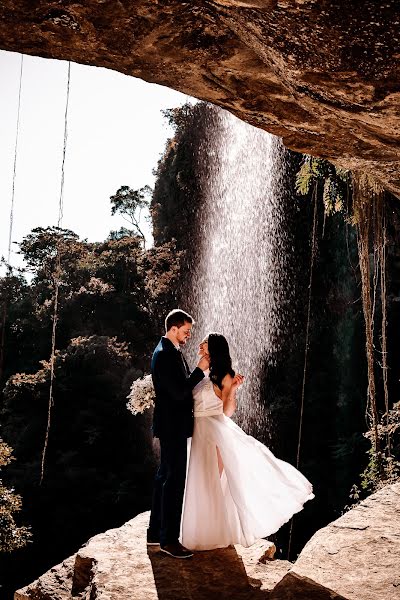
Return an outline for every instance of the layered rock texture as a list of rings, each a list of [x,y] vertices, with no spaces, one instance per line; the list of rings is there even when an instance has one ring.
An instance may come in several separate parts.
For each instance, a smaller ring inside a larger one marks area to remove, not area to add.
[[[338,519],[315,534],[304,548],[290,571],[275,588],[271,595],[271,600],[380,600],[400,600],[400,483],[387,487],[372,495]]]
[[[157,546],[146,549],[145,539],[148,513],[141,514],[120,528],[95,536],[78,553],[52,569],[30,585],[15,593],[15,600],[157,600],[232,600],[379,600],[400,600],[400,483],[388,487],[373,495],[333,523],[316,533],[305,547],[294,565],[282,560],[270,560],[274,550],[270,542],[262,540],[247,550],[239,546],[207,552],[199,552],[190,560],[179,561],[162,554]]]
[[[174,600],[250,599],[263,598],[288,571],[292,564],[285,561],[270,561],[269,557],[275,549],[271,543],[263,540],[248,549],[238,547],[197,553],[193,560],[175,560],[160,552],[158,546],[146,548],[146,531],[149,515],[145,512],[118,529],[95,536],[78,553],[52,569],[29,586],[16,592],[14,600],[70,600],[74,599],[87,600]]]
[[[400,195],[399,137],[400,133],[400,16],[397,0],[355,2],[308,0],[216,0],[212,1],[138,0],[85,1],[3,0],[0,5],[0,48],[105,67],[173,88],[224,107],[248,122],[283,138],[284,143],[292,149],[328,158],[347,168],[370,172],[395,194]]]

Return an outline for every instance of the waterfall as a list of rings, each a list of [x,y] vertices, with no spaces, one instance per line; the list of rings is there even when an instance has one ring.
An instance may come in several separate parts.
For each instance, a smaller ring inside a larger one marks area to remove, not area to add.
[[[245,430],[256,435],[261,428],[268,428],[268,408],[262,400],[265,369],[274,364],[292,292],[287,276],[288,240],[284,229],[285,213],[282,199],[284,192],[284,149],[279,139],[238,119],[229,113],[213,107],[214,126],[208,138],[204,140],[198,159],[199,178],[203,200],[201,214],[197,217],[198,237],[198,248],[192,271],[192,289],[189,304],[196,321],[193,338],[189,347],[194,357],[199,341],[210,331],[222,332],[227,338],[230,346],[234,369],[245,375],[246,380],[238,394],[238,408],[235,418]],[[207,159],[202,159],[207,152]]]

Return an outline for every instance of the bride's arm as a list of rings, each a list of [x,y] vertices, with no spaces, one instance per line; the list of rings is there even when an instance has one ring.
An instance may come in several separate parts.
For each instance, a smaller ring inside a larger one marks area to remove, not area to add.
[[[227,374],[222,381],[222,391],[223,411],[226,416],[230,417],[235,412],[236,408],[236,393],[238,386],[243,383],[244,377],[238,374],[233,377],[231,375]]]

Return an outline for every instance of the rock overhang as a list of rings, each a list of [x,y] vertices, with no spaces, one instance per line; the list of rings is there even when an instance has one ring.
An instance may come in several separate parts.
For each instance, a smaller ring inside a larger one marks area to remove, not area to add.
[[[400,15],[397,0],[355,2],[302,0],[220,0],[197,2],[179,2],[175,0],[139,0],[135,2],[53,1],[4,0],[0,7],[0,47],[7,50],[105,67],[172,88],[227,109],[243,120],[281,137],[286,145],[294,150],[320,156],[352,170],[367,171],[393,193],[400,196]]]

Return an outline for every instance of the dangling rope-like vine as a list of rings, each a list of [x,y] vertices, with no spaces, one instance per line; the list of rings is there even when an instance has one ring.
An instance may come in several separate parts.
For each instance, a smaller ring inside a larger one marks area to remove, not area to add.
[[[51,410],[54,404],[53,392],[55,373],[56,339],[56,333],[58,317],[59,295],[61,268],[61,257],[60,240],[58,240],[56,251],[56,265],[53,273],[54,289],[51,351],[50,362],[50,380],[49,397],[47,425],[43,450],[42,455],[40,485],[44,477],[44,470],[46,453],[48,445],[49,436],[51,421]],[[69,61],[68,65],[67,80],[66,101],[64,119],[64,138],[61,171],[61,176],[57,227],[61,228],[63,216],[64,182],[65,162],[66,155],[68,132],[68,115],[71,72],[71,64]]]
[[[317,227],[318,223],[317,214],[318,184],[315,183],[313,191],[313,200],[314,204],[313,219],[313,223],[310,264],[310,272],[308,290],[308,303],[307,314],[306,335],[304,355],[304,362],[300,412],[296,463],[296,468],[299,469],[300,461],[301,441],[302,437],[303,421],[305,398],[305,386],[308,360],[309,342],[310,331],[311,311],[312,288],[314,265],[317,243]],[[290,556],[293,530],[294,517],[292,517],[290,527],[288,546],[288,561]]]
[[[375,243],[376,247],[377,261],[379,265],[380,275],[381,307],[382,314],[381,317],[381,340],[382,368],[383,384],[386,420],[386,447],[387,455],[391,456],[391,441],[389,429],[389,403],[388,380],[387,345],[387,297],[386,274],[386,246],[387,242],[386,233],[386,214],[384,201],[380,202],[380,209],[377,218],[377,235]]]
[[[14,206],[15,191],[15,187],[17,164],[18,145],[19,137],[20,118],[21,98],[22,85],[23,71],[23,63],[24,57],[22,54],[21,57],[19,79],[18,105],[17,114],[16,133],[14,151],[13,176],[12,185],[12,192],[10,212],[9,241],[8,239],[8,256],[7,261],[10,265],[13,226]]]
[[[20,119],[21,97],[23,74],[23,64],[24,56],[21,54],[19,77],[19,82],[18,101],[15,142],[14,149],[14,156],[11,200],[10,205],[9,228],[8,244],[7,263],[7,276],[10,276],[12,271],[11,266],[11,251],[13,227],[15,193],[15,187],[17,167],[18,145],[19,139]],[[5,332],[7,317],[9,298],[9,290],[6,289],[3,306],[1,322],[0,358],[0,379],[2,379],[4,362],[5,336]]]
[[[383,188],[367,175],[360,173],[353,173],[353,221],[356,226],[357,232],[358,249],[362,291],[362,301],[365,324],[368,383],[366,415],[373,429],[373,449],[379,461],[380,443],[378,429],[379,420],[377,406],[374,367],[374,324],[375,302],[377,282],[377,268],[381,268],[381,284],[383,276],[383,282],[386,290],[384,250],[379,250],[382,246]],[[374,252],[373,297],[371,290],[371,269],[370,258],[371,248]],[[382,295],[382,310],[386,321],[386,300]],[[387,369],[386,358],[386,338],[384,344],[384,374]],[[386,323],[383,329],[386,337]],[[378,261],[375,259],[378,254]],[[379,260],[380,265],[376,265]]]

